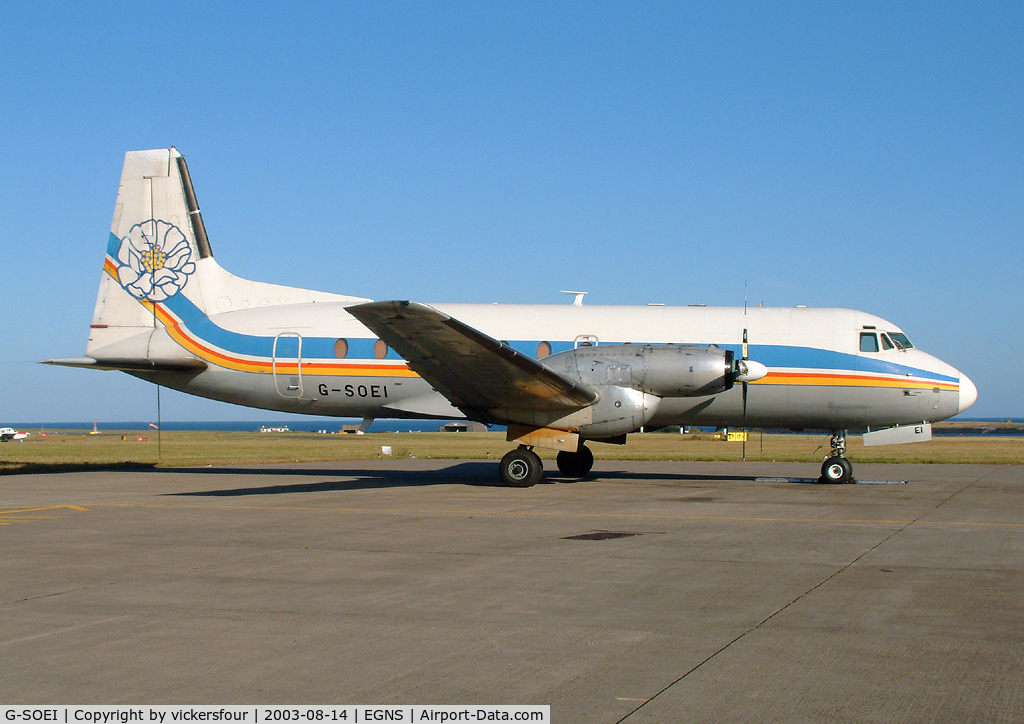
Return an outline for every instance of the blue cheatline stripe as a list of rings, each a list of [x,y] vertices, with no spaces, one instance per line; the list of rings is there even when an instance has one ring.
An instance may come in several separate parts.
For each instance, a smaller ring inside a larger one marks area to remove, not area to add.
[[[955,383],[959,383],[958,378],[891,362],[857,355],[815,348],[777,345],[759,345],[749,344],[748,349],[748,357],[772,368],[790,368],[839,370],[904,376],[909,372],[913,377]],[[726,349],[732,350],[738,358],[742,353],[742,345],[718,345]]]
[[[809,347],[749,344],[749,357],[771,368],[814,369],[863,372],[873,374],[906,375],[911,374],[914,378],[959,383],[957,378],[869,357]],[[274,337],[250,335],[227,330],[217,325],[189,299],[180,293],[161,303],[177,317],[190,332],[204,343],[234,354],[269,359],[273,356]],[[310,337],[302,336],[303,359],[334,359],[334,345],[338,338]],[[375,360],[374,349],[376,337],[364,338],[349,338],[349,360]],[[284,337],[278,340],[278,356],[294,356],[297,348],[297,339]],[[529,356],[535,356],[540,340],[524,341],[509,341],[514,349]],[[553,354],[573,349],[574,341],[547,340],[551,345]],[[111,232],[107,252],[114,261],[121,241]],[[720,348],[733,351],[738,358],[742,353],[742,346],[735,344],[718,344]],[[401,360],[400,356],[390,348],[386,359]]]
[[[183,294],[178,294],[162,303],[179,319],[192,335],[197,337],[204,343],[234,354],[270,359],[273,355],[274,337],[250,335],[231,331],[218,326]],[[335,359],[334,348],[337,338],[312,337],[302,336],[302,353],[304,359]],[[359,360],[376,360],[374,353],[376,337],[348,339],[349,353],[346,359]],[[296,356],[298,341],[293,337],[280,337],[277,343],[277,353],[279,357]],[[402,360],[398,354],[391,349],[385,359]]]

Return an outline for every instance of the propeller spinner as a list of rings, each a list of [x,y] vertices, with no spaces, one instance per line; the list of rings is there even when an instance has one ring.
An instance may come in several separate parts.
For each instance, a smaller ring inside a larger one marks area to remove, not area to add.
[[[743,383],[746,383],[762,379],[768,374],[768,368],[763,364],[754,360],[744,359],[735,360],[735,381]]]

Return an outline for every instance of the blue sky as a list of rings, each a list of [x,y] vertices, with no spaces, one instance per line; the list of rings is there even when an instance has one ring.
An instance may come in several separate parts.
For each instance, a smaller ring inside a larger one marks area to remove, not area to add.
[[[980,389],[971,416],[1024,416],[1024,386],[1016,371],[1024,362],[1024,3],[522,3],[439,4],[7,3],[0,8],[0,226],[4,237],[0,284],[0,421],[146,420],[155,417],[154,388],[125,375],[50,368],[35,362],[84,352],[124,152],[174,145],[186,155],[215,253],[222,266],[244,277],[371,297],[444,301],[561,303],[560,289],[589,289],[588,303],[741,305],[746,283],[751,304],[853,307],[878,314],[903,327],[917,345],[968,373]],[[256,419],[268,414],[164,392],[165,419]]]

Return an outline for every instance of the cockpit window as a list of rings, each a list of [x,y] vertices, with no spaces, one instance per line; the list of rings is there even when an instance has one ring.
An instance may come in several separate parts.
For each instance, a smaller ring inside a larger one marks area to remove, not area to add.
[[[889,335],[896,346],[900,349],[913,349],[914,346],[903,332],[888,332]]]
[[[875,333],[863,332],[860,335],[860,352],[879,352],[878,340]]]
[[[894,344],[890,339],[887,334],[883,333],[880,336],[883,350],[889,350],[894,348]]]

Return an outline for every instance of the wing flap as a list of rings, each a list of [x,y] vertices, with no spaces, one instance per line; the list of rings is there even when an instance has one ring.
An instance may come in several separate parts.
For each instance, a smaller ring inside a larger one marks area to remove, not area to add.
[[[410,368],[426,380],[458,408],[470,415],[487,415],[488,411],[514,408],[566,412],[580,409],[596,401],[598,394],[585,386],[545,367],[536,360],[489,336],[427,305],[406,301],[385,301],[355,305],[346,309],[358,320],[375,333],[408,362]]]

